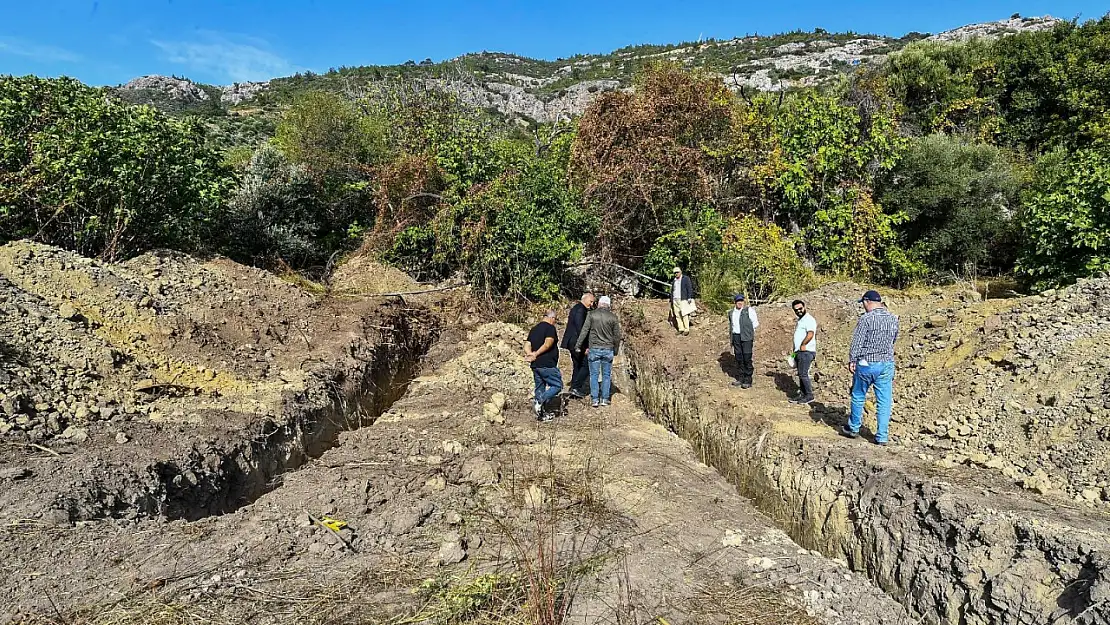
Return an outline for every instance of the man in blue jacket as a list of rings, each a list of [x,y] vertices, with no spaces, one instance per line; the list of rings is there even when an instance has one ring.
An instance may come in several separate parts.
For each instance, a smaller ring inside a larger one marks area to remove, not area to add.
[[[570,311],[561,346],[569,351],[572,359],[572,375],[570,385],[570,395],[576,398],[582,398],[590,395],[589,374],[589,369],[587,361],[588,341],[584,344],[582,349],[576,349],[575,345],[586,319],[589,310],[593,307],[595,300],[594,293],[586,292],[581,298],[580,302],[574,305]]]

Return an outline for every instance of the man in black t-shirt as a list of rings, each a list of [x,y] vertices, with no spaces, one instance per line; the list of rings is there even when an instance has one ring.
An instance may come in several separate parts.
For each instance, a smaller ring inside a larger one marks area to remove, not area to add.
[[[546,422],[552,420],[555,415],[545,410],[544,406],[561,392],[563,385],[562,377],[558,365],[558,335],[555,325],[556,311],[548,310],[541,322],[531,329],[524,347],[526,361],[530,362],[535,382],[534,403],[534,411],[538,420]]]

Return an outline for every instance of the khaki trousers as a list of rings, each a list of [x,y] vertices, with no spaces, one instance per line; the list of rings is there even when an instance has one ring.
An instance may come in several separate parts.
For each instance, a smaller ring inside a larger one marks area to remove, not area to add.
[[[681,305],[679,300],[672,300],[671,307],[672,313],[674,317],[676,329],[680,332],[688,332],[690,327],[689,319],[689,315],[682,315]]]

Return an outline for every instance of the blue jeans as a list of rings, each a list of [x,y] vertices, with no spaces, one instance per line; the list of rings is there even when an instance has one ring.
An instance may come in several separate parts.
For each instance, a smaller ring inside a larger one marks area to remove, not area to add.
[[[563,387],[563,383],[560,370],[556,367],[532,368],[535,385],[534,397],[536,401],[543,405],[559,394]]]
[[[608,402],[610,398],[611,382],[611,372],[614,353],[612,349],[590,348],[588,356],[590,375],[590,384],[592,401],[603,401]],[[601,377],[599,387],[599,372]]]
[[[862,424],[863,409],[868,391],[873,385],[877,404],[877,425],[874,438],[878,442],[886,442],[889,438],[888,428],[892,406],[892,391],[895,369],[894,362],[876,362],[863,366],[857,365],[854,377],[851,395],[851,413],[848,426],[851,431],[858,432]]]

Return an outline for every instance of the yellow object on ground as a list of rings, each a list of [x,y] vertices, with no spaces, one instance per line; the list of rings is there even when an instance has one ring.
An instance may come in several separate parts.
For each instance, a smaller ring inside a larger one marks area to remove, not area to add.
[[[320,521],[323,525],[334,531],[338,531],[347,527],[348,525],[345,521],[333,519],[328,517],[322,517]]]

